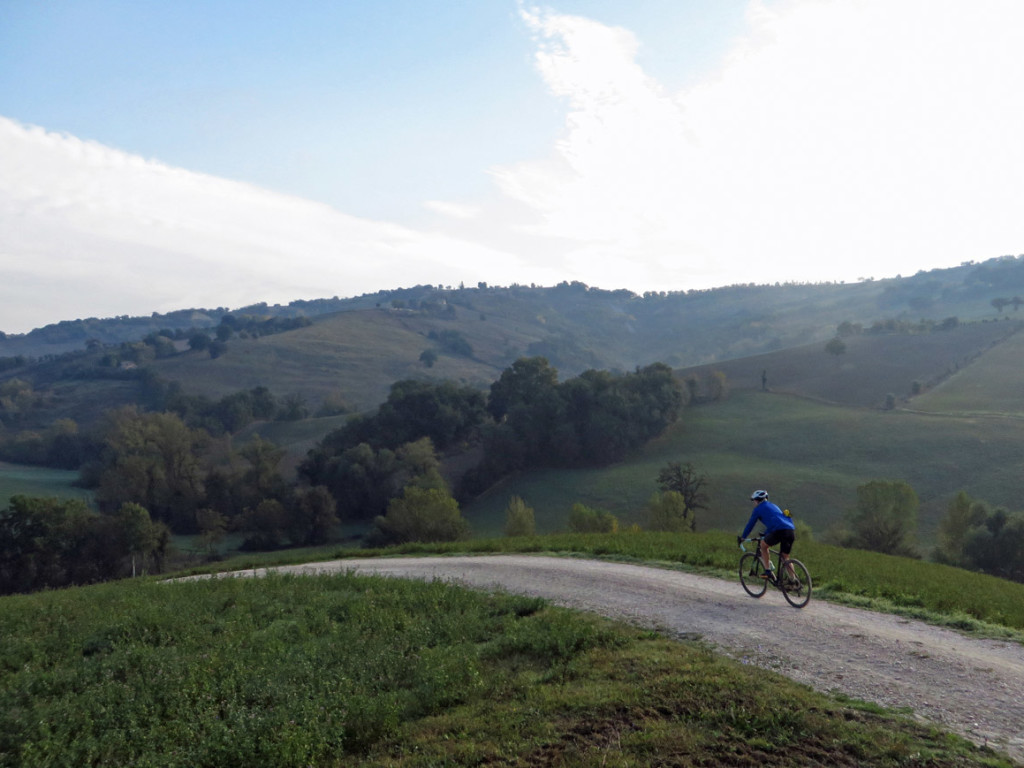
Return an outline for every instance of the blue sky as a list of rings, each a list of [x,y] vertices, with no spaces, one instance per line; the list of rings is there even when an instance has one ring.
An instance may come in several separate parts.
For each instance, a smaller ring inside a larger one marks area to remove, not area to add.
[[[881,277],[1024,251],[1019,185],[1024,167],[1019,131],[1024,111],[1024,71],[1018,38],[1024,7],[1010,0],[634,0],[566,0],[541,6],[515,0],[345,2],[214,0],[159,3],[106,0],[3,0],[0,11],[0,331],[17,332],[65,319],[355,294],[414,284],[585,282],[603,288],[682,290],[734,283]]]

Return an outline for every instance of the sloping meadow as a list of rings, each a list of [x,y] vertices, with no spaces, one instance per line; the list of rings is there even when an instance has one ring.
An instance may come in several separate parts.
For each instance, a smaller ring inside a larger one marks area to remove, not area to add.
[[[777,676],[716,656],[697,644],[672,642],[654,633],[551,607],[539,599],[477,593],[443,584],[340,575],[210,580],[170,584],[142,580],[0,599],[0,766],[266,766],[589,765],[870,765],[1007,766],[1008,761],[953,736],[871,707],[820,695]]]

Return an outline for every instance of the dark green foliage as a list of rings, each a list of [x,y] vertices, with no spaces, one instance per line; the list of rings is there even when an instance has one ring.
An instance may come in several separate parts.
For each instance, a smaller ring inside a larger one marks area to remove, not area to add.
[[[838,334],[826,344],[825,351],[832,355],[837,357],[845,353],[847,349],[847,345]]]
[[[104,510],[113,511],[126,502],[135,502],[146,508],[155,519],[164,522],[177,532],[195,531],[195,511],[203,497],[203,472],[200,461],[207,435],[186,426],[180,418],[171,413],[140,413],[137,409],[129,407],[111,413],[104,431],[103,448],[98,471],[99,484],[95,496]]]
[[[386,513],[389,504],[410,482],[419,481],[421,485],[443,486],[439,473],[439,466],[432,443],[428,437],[406,444],[393,451],[387,448],[375,449],[365,442],[331,457],[322,451],[312,451],[309,459],[303,465],[303,471],[310,484],[324,486],[336,501],[338,510],[349,520],[371,520]]]
[[[850,517],[851,535],[846,544],[853,547],[894,555],[915,556],[916,552],[913,544],[918,506],[918,498],[912,487],[904,481],[875,480],[857,487],[857,505]]]
[[[620,460],[675,421],[683,404],[681,388],[667,366],[657,363],[630,374],[618,375],[600,371],[588,371],[561,384],[557,384],[556,373],[542,357],[518,360],[492,387],[489,409],[498,422],[487,435],[485,469],[492,478],[512,471],[541,466],[599,466]]]
[[[582,504],[577,503],[572,506],[567,521],[567,528],[570,533],[616,533],[618,529],[618,520],[610,512],[590,508]]]
[[[9,357],[0,357],[0,372],[4,372],[21,367],[27,364],[28,360],[24,355],[17,355]],[[4,337],[0,336],[1,341]]]
[[[500,421],[514,408],[522,406],[530,407],[552,398],[558,383],[558,373],[544,357],[535,357],[517,359],[491,386],[487,404],[487,409],[496,421]]]
[[[294,544],[302,546],[313,546],[327,543],[333,539],[340,521],[337,512],[337,506],[334,498],[325,486],[316,486],[311,488],[301,488],[296,491],[295,507],[288,523],[289,538]]]
[[[384,546],[414,542],[434,542],[455,541],[469,537],[469,527],[462,515],[457,502],[444,488],[426,488],[408,485],[400,496],[389,501],[386,515],[375,518],[373,528],[366,539],[369,546]]]
[[[317,450],[330,457],[361,443],[366,443],[376,448],[394,449],[403,444],[428,436],[438,450],[443,450],[469,438],[485,418],[484,395],[477,389],[457,385],[449,381],[438,383],[408,379],[394,383],[387,399],[372,416],[354,417],[344,427],[329,434],[324,438]],[[307,467],[311,469],[313,465],[307,461]]]
[[[146,510],[136,505],[126,505],[114,516],[97,515],[79,500],[14,496],[7,509],[0,511],[0,595],[95,582],[133,573],[137,567],[158,566],[168,544],[167,530],[164,526],[152,523]]]
[[[939,561],[1017,581],[1024,582],[1024,513],[1009,514],[1004,508],[990,509],[986,503],[973,500],[962,490],[951,503],[939,525],[939,544],[934,555]]]
[[[189,337],[188,343],[191,350],[196,351],[203,351],[207,350],[210,344],[210,337],[204,332],[196,332]]]
[[[471,358],[473,355],[473,349],[470,343],[459,331],[448,329],[438,332],[432,331],[428,334],[428,338],[437,342],[441,350],[449,354]]]
[[[80,432],[77,423],[70,419],[59,419],[42,431],[26,430],[0,435],[0,459],[16,463],[50,467],[60,469],[78,469],[89,457],[98,453],[99,447],[95,435]]]

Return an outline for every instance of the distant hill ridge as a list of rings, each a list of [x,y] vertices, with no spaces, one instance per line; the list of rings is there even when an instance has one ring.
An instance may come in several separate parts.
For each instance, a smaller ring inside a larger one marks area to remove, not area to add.
[[[0,334],[0,357],[41,357],[85,348],[87,344],[111,345],[141,339],[154,332],[214,328],[226,317],[320,317],[341,312],[379,308],[431,312],[440,317],[455,310],[487,312],[515,319],[540,317],[548,327],[545,339],[557,347],[574,341],[583,350],[590,339],[619,335],[632,336],[635,354],[602,360],[600,353],[590,362],[608,365],[632,365],[673,354],[671,344],[650,339],[653,333],[679,333],[679,348],[670,364],[690,365],[717,359],[727,359],[815,341],[830,334],[838,322],[870,323],[881,318],[940,319],[957,315],[962,321],[1018,311],[1024,291],[1024,258],[1007,256],[953,268],[921,272],[913,276],[849,283],[738,285],[706,290],[636,294],[627,290],[606,290],[575,282],[549,287],[524,286],[494,287],[481,283],[475,287],[413,286],[347,298],[338,297],[293,301],[286,305],[256,304],[241,308],[187,309],[144,317],[127,316],[66,320],[23,334]],[[705,343],[695,343],[691,337],[700,334]]]

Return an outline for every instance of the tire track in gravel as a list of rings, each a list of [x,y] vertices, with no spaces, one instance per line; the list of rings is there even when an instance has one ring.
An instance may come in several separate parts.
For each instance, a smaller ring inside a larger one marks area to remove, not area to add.
[[[480,589],[496,589],[546,598],[554,603],[661,630],[672,637],[700,637],[736,659],[778,672],[821,691],[834,691],[892,708],[910,708],[918,718],[936,723],[981,744],[990,744],[1024,765],[1024,645],[968,637],[954,631],[898,617],[813,600],[802,611],[789,607],[780,592],[771,589],[759,601],[746,596],[739,583],[659,568],[580,559],[521,555],[351,559],[272,568],[287,574],[343,571],[452,582]],[[238,573],[261,575],[265,570]]]

